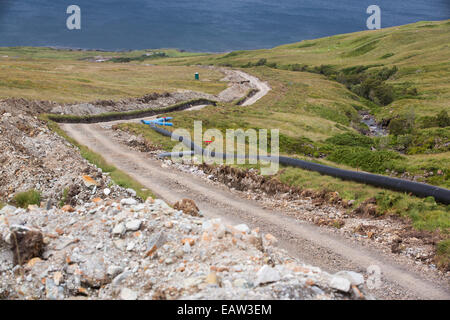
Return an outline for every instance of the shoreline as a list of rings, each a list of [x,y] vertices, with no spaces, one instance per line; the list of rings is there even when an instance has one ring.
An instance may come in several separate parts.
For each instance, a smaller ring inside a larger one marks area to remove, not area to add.
[[[126,53],[138,51],[143,51],[166,50],[175,50],[179,52],[206,54],[224,54],[239,50],[239,49],[228,51],[219,52],[207,51],[192,51],[183,49],[175,48],[156,48],[134,49],[122,49],[110,50],[98,48],[91,49],[91,48],[68,47],[64,46],[35,46],[29,45],[31,46],[0,46],[0,49],[13,48],[33,48],[50,49],[60,51],[71,51],[90,52],[113,53]],[[248,49],[251,50],[260,50],[258,49]]]

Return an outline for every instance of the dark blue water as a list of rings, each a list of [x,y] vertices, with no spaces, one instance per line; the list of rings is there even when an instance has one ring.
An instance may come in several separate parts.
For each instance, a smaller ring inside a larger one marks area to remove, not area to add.
[[[0,46],[56,46],[80,48],[95,48],[112,50],[154,48],[177,48],[192,51],[220,52],[241,49],[269,48],[278,45],[337,34],[365,30],[367,17],[366,8],[372,4],[380,5],[382,12],[382,27],[386,27],[416,22],[423,20],[442,20],[450,18],[450,0],[259,0],[69,0],[0,0]],[[82,13],[82,30],[69,31],[66,27],[66,8],[72,4],[80,5]]]

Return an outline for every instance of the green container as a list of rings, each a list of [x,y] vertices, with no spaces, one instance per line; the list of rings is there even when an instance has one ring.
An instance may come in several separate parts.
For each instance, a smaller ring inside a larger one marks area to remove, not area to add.
[[[199,80],[199,73],[197,73],[199,72],[195,73],[195,80]]]

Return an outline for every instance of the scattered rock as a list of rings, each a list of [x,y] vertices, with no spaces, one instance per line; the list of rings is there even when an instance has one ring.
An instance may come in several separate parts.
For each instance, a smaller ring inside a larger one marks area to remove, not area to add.
[[[66,212],[73,212],[76,210],[70,205],[64,205],[62,208],[63,211]]]
[[[242,224],[234,226],[234,230],[235,229],[240,232],[247,234],[250,233],[250,228],[245,224]]]
[[[152,236],[147,245],[146,256],[150,256],[154,254],[156,251],[156,250],[160,248],[166,243],[167,239],[164,232],[160,232]]]
[[[118,236],[123,235],[126,231],[126,227],[124,223],[120,223],[116,225],[112,231],[112,234],[115,235],[120,235]]]
[[[351,285],[353,285],[358,286],[363,284],[364,282],[364,277],[362,274],[351,271],[341,271],[335,274],[338,276],[346,279],[350,281]]]
[[[9,205],[7,205],[0,210],[0,215],[6,214],[10,214],[14,213],[17,209],[16,207]]]
[[[136,205],[138,203],[137,200],[136,200],[132,198],[125,198],[127,199],[122,199],[120,203],[123,205],[127,205],[129,206]]]
[[[45,247],[43,235],[40,231],[33,230],[19,226],[11,227],[11,239],[12,249],[14,257],[13,263],[16,265],[21,265],[28,262],[31,259],[37,257],[41,257],[44,251],[44,247]]]
[[[199,209],[193,200],[187,199],[183,199],[174,204],[174,209],[183,211],[183,213],[193,216],[199,216]]]
[[[120,298],[123,300],[137,300],[138,295],[137,294],[136,292],[130,289],[126,288],[122,288],[120,292]]]
[[[219,279],[216,273],[215,272],[211,272],[206,278],[206,283],[213,285],[219,285]]]
[[[140,220],[135,219],[135,220],[128,221],[125,226],[127,231],[135,231],[139,230],[142,224],[142,221]]]
[[[123,272],[123,268],[119,266],[111,265],[113,266],[109,266],[107,270],[107,274],[111,277],[114,278]]]
[[[350,290],[351,282],[347,279],[343,277],[339,276],[332,276],[329,285],[330,283],[330,287],[338,290],[343,292],[347,292]]]
[[[126,190],[128,193],[129,194],[133,197],[136,197],[137,194],[136,191],[130,188],[126,189]]]
[[[98,184],[94,179],[87,175],[83,175],[82,178],[84,185],[88,188],[94,187],[98,186]]]
[[[256,273],[257,278],[256,282],[259,284],[264,284],[278,281],[282,278],[281,277],[279,273],[276,269],[272,268],[267,265],[265,265]]]

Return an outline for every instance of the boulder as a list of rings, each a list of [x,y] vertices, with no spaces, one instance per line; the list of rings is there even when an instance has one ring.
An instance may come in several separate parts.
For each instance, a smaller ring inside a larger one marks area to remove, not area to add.
[[[183,199],[180,201],[176,202],[173,208],[177,210],[183,211],[183,213],[193,216],[199,216],[199,209],[193,200],[187,199]]]
[[[347,279],[343,277],[339,276],[332,276],[329,283],[330,287],[337,290],[344,292],[348,292],[349,291],[351,286],[351,282]]]
[[[364,278],[362,274],[351,271],[341,271],[337,273],[336,272],[336,276],[339,276],[344,278],[350,281],[351,285],[355,285],[358,286],[363,284],[364,282]]]
[[[265,265],[256,273],[257,278],[256,282],[259,284],[264,284],[279,281],[281,278],[280,273],[275,269],[267,265]]]
[[[21,265],[36,257],[41,257],[44,251],[45,243],[44,245],[43,234],[39,231],[30,229],[20,226],[11,227],[11,242],[13,254],[13,263],[16,265],[20,264]]]

